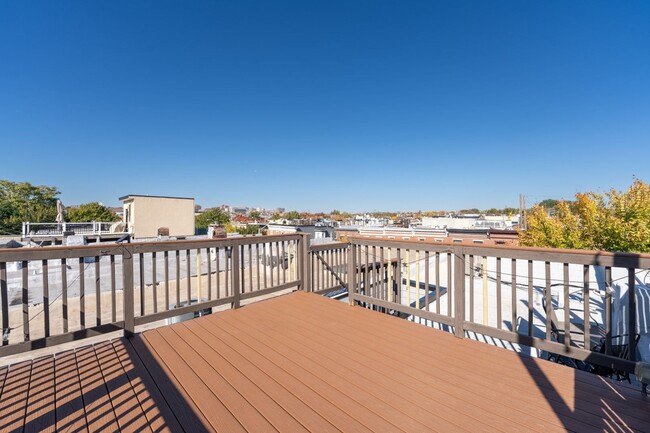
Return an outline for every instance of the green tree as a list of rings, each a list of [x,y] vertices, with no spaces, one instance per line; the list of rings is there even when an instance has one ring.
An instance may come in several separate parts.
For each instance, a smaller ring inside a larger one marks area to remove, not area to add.
[[[554,209],[560,202],[559,200],[551,199],[546,199],[538,203],[541,207],[549,209]]]
[[[527,230],[520,233],[520,242],[525,245],[560,248],[594,249],[598,250],[640,252],[650,252],[650,186],[636,178],[630,188],[623,192],[612,190],[605,194],[597,194],[592,192],[576,194],[576,201],[572,202],[561,201],[555,206],[556,216],[550,217],[543,206],[537,205],[527,215]]]
[[[195,227],[198,229],[205,229],[211,224],[217,224],[224,225],[230,222],[230,217],[219,208],[212,208],[204,211],[195,217]]]
[[[296,220],[301,218],[301,217],[300,213],[294,210],[294,211],[287,212],[281,217],[288,220]]]
[[[275,213],[271,216],[271,220],[278,220],[282,218],[282,215],[276,212],[277,213]]]
[[[67,210],[67,220],[71,222],[88,222],[92,221],[105,222],[110,222],[119,220],[119,217],[109,208],[97,202],[91,202],[80,205],[76,207],[72,207]]]
[[[259,211],[251,211],[249,215],[249,217],[255,219],[255,220],[259,220],[261,217],[261,215]]]
[[[6,180],[0,180],[0,230],[6,233],[19,234],[22,227],[22,222],[54,222],[57,214],[56,207],[56,203],[59,192],[56,187],[44,186],[36,186],[26,182],[17,183]]]

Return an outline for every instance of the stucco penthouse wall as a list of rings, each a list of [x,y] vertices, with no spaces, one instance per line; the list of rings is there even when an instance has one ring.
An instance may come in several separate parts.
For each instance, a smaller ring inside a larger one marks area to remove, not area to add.
[[[195,231],[194,210],[194,199],[186,199],[151,197],[133,197],[132,208],[132,232],[134,236],[140,238],[157,236],[159,227],[168,227],[170,236],[184,236],[193,235]]]

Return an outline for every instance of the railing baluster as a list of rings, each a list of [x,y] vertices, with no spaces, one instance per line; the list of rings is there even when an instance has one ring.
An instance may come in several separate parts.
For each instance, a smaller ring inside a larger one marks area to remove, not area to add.
[[[22,298],[23,320],[23,325],[24,341],[30,341],[29,314],[29,307],[28,303],[29,299],[28,294],[29,289],[28,274],[28,261],[22,261]]]
[[[163,256],[164,264],[164,277],[165,295],[164,297],[165,301],[165,311],[168,311],[170,307],[169,296],[169,259],[169,251],[165,251]]]
[[[440,258],[440,253],[436,251],[435,256],[435,262],[436,276],[435,274],[436,282],[436,313],[440,315]]]
[[[62,295],[62,305],[63,327],[63,332],[67,333],[69,329],[68,312],[69,312],[68,305],[68,295],[67,272],[67,263],[64,257],[61,261],[61,273]]]
[[[49,285],[49,281],[48,260],[44,259],[42,262],[42,271],[43,299],[44,331],[44,335],[46,338],[50,336],[50,312]]]
[[[420,250],[416,248],[415,256],[416,254],[415,260],[416,272],[415,291],[416,303],[416,307],[419,311],[420,307]]]
[[[606,355],[612,355],[612,330],[613,326],[612,319],[612,296],[610,292],[612,287],[612,283],[611,267],[607,266],[605,269],[606,291],[605,298],[605,316],[606,348]]]
[[[483,325],[489,325],[488,308],[488,288],[487,267],[488,269],[487,262],[487,257],[483,255],[482,260],[481,270],[482,280],[482,289],[483,305],[482,303],[483,311]]]
[[[94,269],[95,277],[96,307],[96,325],[100,326],[102,322],[101,316],[102,312],[101,305],[101,280],[100,257],[95,255],[95,265]]]
[[[192,305],[192,296],[191,273],[191,253],[190,249],[186,249],[186,277],[187,283],[186,287],[187,295],[187,305]]]
[[[256,272],[257,281],[256,285],[258,292],[261,288],[261,282],[260,277],[261,279],[260,268],[260,259],[259,250],[260,244],[256,242],[255,248],[255,252]],[[296,260],[295,257],[294,260]]]
[[[552,330],[551,323],[553,304],[552,306],[551,285],[550,262],[546,261],[545,264],[545,278],[546,282],[545,289],[546,311],[546,339],[550,341],[552,336],[551,337]]]
[[[240,245],[234,245],[232,248],[232,291],[233,297],[232,308],[235,309],[240,307]]]
[[[357,290],[356,267],[356,245],[351,242],[348,248],[348,264],[347,268],[348,278],[348,297],[349,303],[352,307],[355,303],[354,298]]]
[[[628,330],[629,338],[628,342],[629,348],[629,357],[630,361],[635,362],[636,360],[636,343],[635,339],[636,333],[636,293],[635,286],[636,282],[635,277],[635,268],[628,268]]]
[[[583,265],[583,298],[584,308],[583,313],[585,348],[591,349],[591,338],[590,331],[591,333],[590,316],[590,292],[589,287],[590,283],[589,274],[589,265]]]
[[[470,254],[469,259],[469,321],[473,323],[474,321],[474,278],[475,280],[474,271],[474,256]]]
[[[456,247],[454,255],[454,282],[453,291],[455,292],[454,297],[455,302],[454,307],[454,335],[459,338],[464,338],[465,300],[464,302],[465,288],[465,265],[464,252],[461,247]]]
[[[411,262],[410,249],[406,249],[406,253],[407,273],[406,277],[407,297],[407,306],[411,307]]]
[[[280,253],[280,249],[279,242],[275,242],[276,250],[276,261],[277,265],[276,272],[276,279],[277,285],[280,285],[281,277],[281,271],[280,266],[281,268]]]
[[[452,304],[454,301],[452,281],[452,253],[447,253],[447,316],[452,317]]]
[[[380,290],[380,299],[387,300],[387,284],[385,284],[385,277],[384,277],[386,266],[385,262],[384,249],[383,247],[380,247],[380,255],[379,259],[380,263],[379,270],[380,280],[379,278]]]
[[[117,316],[116,293],[116,282],[115,261],[115,257],[112,253],[110,256],[110,272],[111,294],[111,319],[113,323],[117,321]]]
[[[175,270],[176,278],[175,285],[176,297],[175,308],[181,307],[180,306],[180,274],[181,276],[180,267],[180,250],[175,250],[175,264],[176,268]]]
[[[517,272],[516,259],[511,259],[511,328],[513,332],[517,332],[517,308],[518,304],[517,289]]]
[[[282,255],[281,260],[282,258],[282,272],[283,284],[287,282],[286,275],[286,269],[285,262],[286,258],[285,243],[283,240],[281,243]]]
[[[426,311],[429,311],[430,297],[430,286],[429,282],[430,272],[430,264],[429,262],[430,258],[430,254],[428,250],[425,253],[425,274],[424,279],[425,277],[424,285],[425,289],[424,294],[425,292],[425,307]]]
[[[229,285],[229,268],[230,266],[229,261],[231,260],[230,256],[232,255],[232,246],[227,246],[224,251],[225,267],[224,274],[225,280],[224,284],[225,284],[224,290],[225,292],[224,296],[228,298],[232,292]]]
[[[245,256],[245,250],[244,245],[241,245],[237,247],[240,248],[240,272],[241,274],[238,288],[240,295],[245,292],[244,291],[245,287],[244,288],[245,280],[245,262],[244,264]]]
[[[212,271],[211,264],[210,247],[206,248],[206,252],[207,272],[208,295],[208,300],[212,300],[213,299],[212,294]]]
[[[268,288],[267,276],[269,268],[270,268],[269,260],[269,256],[267,256],[266,251],[266,242],[262,244],[262,250],[264,265],[264,277],[263,275],[264,281],[264,289]]]
[[[158,309],[158,303],[157,280],[157,256],[155,251],[151,253],[152,261],[152,280],[153,302],[153,314],[157,313]]]
[[[392,254],[392,250],[389,246],[387,249],[387,254],[388,262],[386,266],[386,275],[387,287],[386,287],[388,299],[391,302],[395,302],[394,296],[393,283],[392,266],[393,268]]]
[[[85,330],[85,273],[84,258],[80,257],[78,260],[79,272],[80,296],[80,328]]]
[[[249,281],[250,291],[253,291],[253,269],[252,248],[252,244],[248,244],[248,261],[249,277]]]
[[[140,315],[143,316],[145,315],[145,304],[146,300],[145,289],[145,284],[144,261],[144,254],[140,252],[139,256],[139,282],[140,302],[139,300],[140,306]]]
[[[8,296],[7,270],[5,262],[0,262],[0,296],[2,316],[2,346],[8,345],[8,338],[6,341],[4,338],[4,333],[8,332],[9,326]]]
[[[215,263],[216,285],[217,299],[221,299],[221,293],[220,272],[220,248],[216,247],[215,250],[216,263]],[[224,255],[225,257],[225,252]]]
[[[502,296],[501,263],[501,258],[497,256],[496,261],[496,279],[497,277],[496,286],[496,298],[497,314],[497,329],[502,329]]]
[[[533,321],[534,317],[533,312],[533,261],[528,259],[528,336],[533,336]]]
[[[397,247],[396,250],[396,257],[397,261],[394,274],[395,284],[396,303],[402,304],[402,279],[401,272],[402,274],[401,252],[401,248]]]
[[[569,285],[569,263],[563,263],[563,292],[564,314],[564,335],[565,333],[564,343],[566,347],[569,347],[571,343],[570,322],[570,308]],[[585,345],[588,343],[585,339]]]

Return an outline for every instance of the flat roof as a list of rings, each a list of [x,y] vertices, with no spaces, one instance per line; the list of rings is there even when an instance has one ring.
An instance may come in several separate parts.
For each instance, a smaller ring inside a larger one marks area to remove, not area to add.
[[[143,197],[154,198],[175,199],[194,200],[194,198],[192,197],[187,197],[167,196],[149,195],[137,194],[131,194],[117,198],[121,201],[133,197]]]

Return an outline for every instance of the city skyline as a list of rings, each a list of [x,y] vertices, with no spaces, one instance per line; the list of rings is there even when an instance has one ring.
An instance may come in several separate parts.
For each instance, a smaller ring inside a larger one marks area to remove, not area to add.
[[[650,3],[638,1],[620,3],[600,2],[488,3],[468,1],[450,3],[370,1],[309,3],[291,2],[212,3],[118,2],[105,3],[3,3],[0,7],[0,53],[4,61],[0,73],[0,145],[4,157],[0,178],[59,187],[64,204],[100,201],[109,206],[119,206],[118,197],[128,194],[191,196],[201,205],[228,203],[323,212],[339,209],[353,212],[377,209],[412,210],[516,207],[520,192],[534,200],[572,198],[576,192],[627,189],[635,176],[649,182],[650,103],[650,57],[643,54],[650,45]]]

